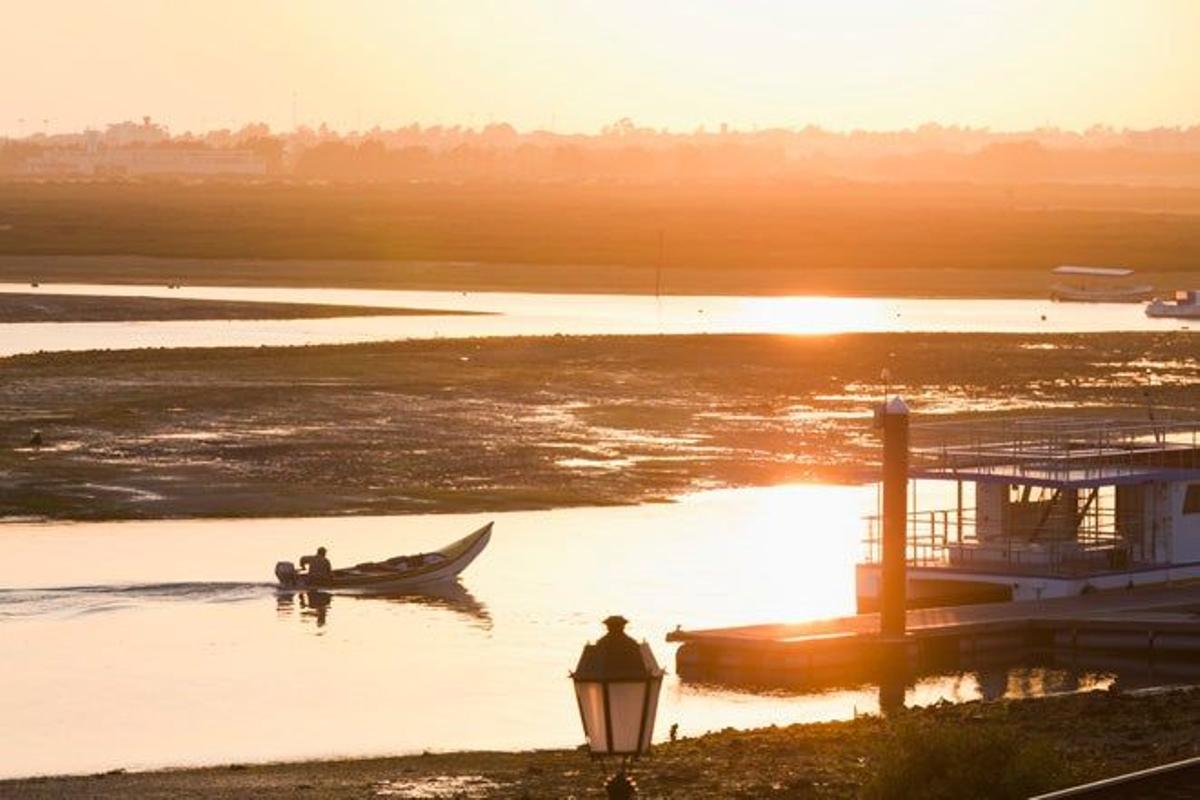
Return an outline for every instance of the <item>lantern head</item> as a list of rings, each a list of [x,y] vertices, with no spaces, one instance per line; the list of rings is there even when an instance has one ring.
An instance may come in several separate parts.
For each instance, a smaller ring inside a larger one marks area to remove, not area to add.
[[[585,645],[576,669],[572,674],[584,732],[592,755],[635,757],[649,751],[664,670],[658,664],[647,642],[638,643],[623,632],[628,620],[618,616],[611,616],[603,621],[609,631],[595,643]]]

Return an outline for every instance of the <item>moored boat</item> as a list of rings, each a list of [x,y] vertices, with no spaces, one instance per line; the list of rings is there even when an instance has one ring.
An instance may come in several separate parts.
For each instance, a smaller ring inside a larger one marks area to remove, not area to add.
[[[453,580],[485,549],[490,540],[493,523],[488,523],[471,534],[440,549],[428,553],[396,556],[382,561],[361,563],[352,567],[334,569],[328,579],[315,581],[296,569],[292,562],[283,561],[276,564],[275,574],[281,588],[286,590],[319,589],[330,591],[363,592],[398,592]]]
[[[1078,282],[1073,284],[1057,283],[1050,287],[1050,296],[1052,300],[1064,302],[1093,302],[1102,303],[1125,302],[1143,302],[1152,298],[1154,288],[1149,285],[1122,285],[1111,283],[1111,281],[1132,276],[1135,271],[1127,268],[1076,266],[1058,266],[1051,271],[1056,275],[1066,276]]]
[[[1160,318],[1200,319],[1200,290],[1184,290],[1175,292],[1174,300],[1168,301],[1157,299],[1150,303],[1145,310],[1146,316]]]
[[[1200,578],[1200,420],[1144,419],[1139,415],[1113,417],[1039,417],[935,423],[913,428],[913,435],[925,441],[912,448],[908,479],[927,483],[920,494],[953,499],[954,506],[917,506],[915,486],[907,524],[907,599],[913,607],[1046,599]],[[855,568],[859,612],[878,610],[882,594],[882,516],[869,517],[865,558]],[[936,490],[936,482],[955,491]]]

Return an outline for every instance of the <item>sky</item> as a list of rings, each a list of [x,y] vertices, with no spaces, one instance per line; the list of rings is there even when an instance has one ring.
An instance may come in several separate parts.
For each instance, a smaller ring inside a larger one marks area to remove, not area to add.
[[[1200,124],[1200,0],[776,0],[161,0],[0,0],[0,134],[68,131],[148,115],[179,133],[264,121],[277,130],[325,122],[341,130],[413,123],[480,126],[492,121],[565,132],[594,132],[624,116],[649,127],[685,131],[724,124],[743,129],[816,125],[837,130],[891,130],[932,122],[1016,130],[1047,125],[1079,130],[1097,124],[1136,128]]]

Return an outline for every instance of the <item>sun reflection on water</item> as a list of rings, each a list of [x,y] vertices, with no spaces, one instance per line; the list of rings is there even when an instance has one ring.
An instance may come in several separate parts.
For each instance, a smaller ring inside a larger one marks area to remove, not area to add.
[[[584,643],[602,633],[599,621],[614,612],[631,619],[630,634],[648,641],[672,674],[674,651],[664,637],[678,625],[695,628],[809,620],[854,612],[853,568],[863,531],[861,517],[875,507],[872,487],[807,484],[764,489],[708,491],[653,505],[476,515],[6,525],[6,557],[0,564],[0,646],[16,647],[22,657],[6,660],[6,743],[0,750],[0,775],[464,749],[513,749],[571,746],[579,742],[577,711],[566,675]],[[429,550],[490,520],[497,524],[491,546],[445,597],[329,598],[279,597],[269,582],[272,564],[326,543],[337,564]],[[718,729],[846,718],[878,710],[877,690],[864,686],[800,694],[683,683],[670,673],[664,686],[658,737],[664,739],[673,723],[684,737]],[[1068,677],[1004,671],[922,678],[903,691],[909,704],[1103,687],[1104,676],[1075,685]],[[324,737],[310,736],[312,715],[322,716]],[[933,488],[921,485],[920,495],[934,500]]]

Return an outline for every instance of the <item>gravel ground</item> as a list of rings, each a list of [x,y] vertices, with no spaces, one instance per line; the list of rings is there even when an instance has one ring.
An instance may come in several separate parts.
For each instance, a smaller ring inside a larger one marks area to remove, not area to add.
[[[965,742],[1005,734],[1017,742],[1016,748],[1040,756],[1033,782],[1037,791],[1060,788],[1200,754],[1200,690],[1138,695],[1102,692],[1028,700],[934,706],[906,711],[896,718],[862,717],[852,721],[744,731],[730,730],[662,745],[634,771],[643,797],[687,800],[847,798],[873,795],[875,780],[899,731],[907,730],[910,738],[935,737],[948,731]],[[458,753],[391,758],[103,775],[0,782],[0,797],[39,800],[51,798],[321,798],[569,798],[602,797],[602,768],[577,750],[520,753]],[[995,753],[981,755],[978,765],[954,765],[999,776],[1006,766]],[[933,781],[927,787],[905,787],[902,796],[917,799],[934,796]]]

